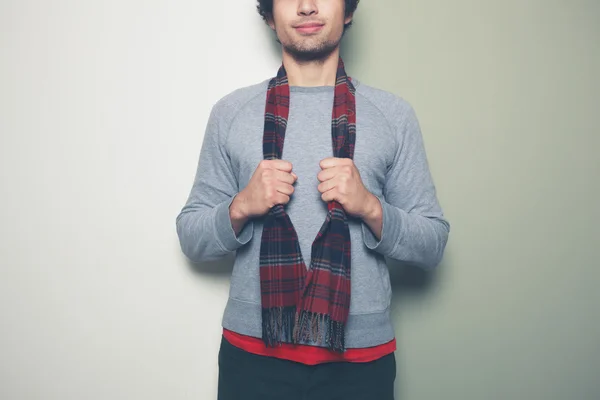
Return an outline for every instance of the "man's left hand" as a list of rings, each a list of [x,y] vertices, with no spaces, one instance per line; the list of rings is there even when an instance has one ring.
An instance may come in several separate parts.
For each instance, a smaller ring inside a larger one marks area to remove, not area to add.
[[[322,170],[317,177],[321,183],[317,186],[323,201],[328,202],[334,200],[340,203],[348,214],[364,219],[368,217],[374,212],[378,202],[377,198],[365,188],[359,172],[352,159],[348,158],[341,158],[331,157],[321,160],[320,166]]]

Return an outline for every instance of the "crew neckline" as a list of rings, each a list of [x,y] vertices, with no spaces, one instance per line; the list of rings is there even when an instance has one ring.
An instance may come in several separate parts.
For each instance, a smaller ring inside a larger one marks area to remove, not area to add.
[[[313,86],[309,87],[305,86],[289,86],[289,88],[290,92],[303,93],[319,93],[330,92],[334,91],[335,86]]]
[[[293,86],[289,85],[290,92],[303,93],[326,93],[334,91],[335,86]],[[356,89],[360,85],[359,81],[353,78],[352,81]]]

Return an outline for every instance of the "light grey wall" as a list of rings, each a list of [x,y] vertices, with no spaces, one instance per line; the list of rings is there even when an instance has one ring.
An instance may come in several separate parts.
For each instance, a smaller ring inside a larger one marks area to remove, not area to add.
[[[113,0],[103,2],[0,0],[0,156],[2,197],[0,211],[0,399],[215,399],[220,318],[226,298],[231,260],[193,267],[179,252],[174,220],[190,189],[209,109],[218,98],[234,89],[270,77],[279,65],[274,43],[254,10],[254,1],[200,2]],[[429,274],[390,262],[394,283],[394,312],[398,338],[398,398],[402,400],[457,399],[600,399],[600,311],[598,246],[600,241],[598,134],[600,50],[600,3],[593,1],[453,1],[380,0],[362,2],[343,50],[349,72],[366,83],[395,92],[410,101],[418,113],[440,201],[453,226],[445,260],[438,270]]]

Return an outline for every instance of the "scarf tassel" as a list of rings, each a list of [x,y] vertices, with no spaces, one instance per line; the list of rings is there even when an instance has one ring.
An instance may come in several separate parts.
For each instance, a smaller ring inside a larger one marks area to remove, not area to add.
[[[264,343],[268,347],[272,347],[279,345],[283,342],[293,343],[293,335],[296,316],[296,306],[288,306],[286,307],[277,307],[265,309],[264,307],[262,310],[262,334]]]
[[[289,307],[279,307],[262,310],[262,323],[263,341],[267,347],[273,347],[284,342],[296,344],[315,344],[326,347],[333,351],[341,353],[345,352],[345,324],[341,322],[332,320],[329,315],[321,313],[316,313],[305,310],[297,312],[295,306]]]

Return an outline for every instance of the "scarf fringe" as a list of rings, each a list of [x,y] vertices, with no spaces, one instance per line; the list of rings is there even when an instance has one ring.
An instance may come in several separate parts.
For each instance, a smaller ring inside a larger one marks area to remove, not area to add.
[[[315,313],[305,310],[297,312],[295,306],[289,307],[280,307],[262,310],[262,327],[263,341],[267,347],[273,347],[281,345],[282,342],[297,344],[309,344],[314,343],[321,346],[324,346],[333,351],[341,353],[345,352],[345,325],[341,322],[332,320],[329,315],[320,313]]]
[[[293,343],[293,334],[296,317],[296,306],[289,306],[287,307],[277,307],[265,309],[264,307],[262,310],[262,339],[267,347],[274,347],[282,344],[282,342]]]

